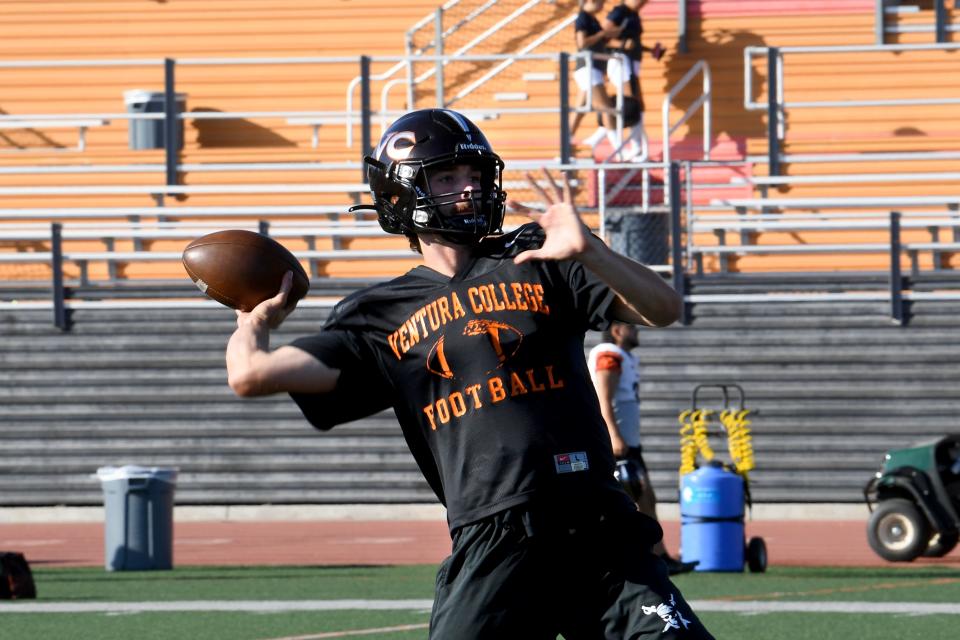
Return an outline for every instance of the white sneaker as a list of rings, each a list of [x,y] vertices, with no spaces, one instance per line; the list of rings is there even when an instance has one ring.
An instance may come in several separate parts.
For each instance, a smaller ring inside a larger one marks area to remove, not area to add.
[[[583,139],[581,142],[584,146],[594,147],[606,137],[606,127],[598,127],[591,135]]]
[[[622,154],[625,161],[629,162],[642,160],[642,148],[634,141],[630,141],[623,150]]]

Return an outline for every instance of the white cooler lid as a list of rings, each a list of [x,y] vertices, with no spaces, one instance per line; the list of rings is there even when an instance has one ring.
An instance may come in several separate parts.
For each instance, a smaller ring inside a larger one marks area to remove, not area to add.
[[[106,466],[98,468],[96,476],[99,480],[103,482],[115,480],[135,478],[156,478],[171,483],[175,482],[179,470],[175,468],[147,467],[136,465],[125,465],[123,466]]]

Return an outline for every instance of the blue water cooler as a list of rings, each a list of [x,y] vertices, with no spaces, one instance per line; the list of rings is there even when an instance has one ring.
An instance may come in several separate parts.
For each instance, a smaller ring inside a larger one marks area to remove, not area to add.
[[[719,462],[711,461],[706,465],[682,476],[680,496],[681,536],[681,558],[683,562],[699,561],[695,571],[743,571],[745,547],[744,516],[744,482],[741,475],[725,470]]]

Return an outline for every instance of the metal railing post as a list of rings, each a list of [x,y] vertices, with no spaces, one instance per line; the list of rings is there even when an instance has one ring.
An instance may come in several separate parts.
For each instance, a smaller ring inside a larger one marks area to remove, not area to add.
[[[669,167],[670,181],[670,232],[673,287],[682,299],[681,324],[688,325],[690,321],[688,306],[685,301],[686,293],[686,284],[683,254],[681,208],[680,167],[678,162],[672,162]]]
[[[891,318],[893,322],[900,325],[904,324],[903,292],[903,283],[901,265],[901,254],[902,250],[900,232],[900,223],[901,213],[893,210],[890,214],[889,225],[890,229],[890,292]]]
[[[371,101],[370,78],[370,65],[371,61],[369,56],[360,55],[361,91],[360,119],[361,123],[361,155],[364,156],[371,153],[372,149],[371,124]],[[367,181],[365,167],[361,166],[362,175],[361,179],[365,184]]]
[[[53,311],[53,318],[55,326],[64,331],[70,329],[65,306],[65,292],[63,278],[62,233],[62,224],[54,221],[51,225],[51,256]]]
[[[407,79],[406,85],[407,99],[407,109],[411,110],[415,109],[414,84],[413,57],[413,31],[407,31],[405,41],[405,54],[407,58],[405,66]]]
[[[882,45],[885,43],[885,0],[875,0],[875,44]]]
[[[604,242],[608,242],[606,226],[606,169],[600,168],[596,174],[598,206],[599,225],[599,235]]]
[[[768,49],[767,60],[768,106],[767,104],[768,128],[768,172],[770,176],[780,176],[780,155],[779,122],[780,110],[778,100],[779,87],[778,78],[778,68],[779,48],[772,47]]]
[[[435,22],[435,55],[437,55],[435,76],[436,88],[436,106],[443,109],[445,105],[444,86],[444,64],[442,57],[444,54],[443,29],[443,11],[442,7],[438,7],[436,11]]]
[[[677,0],[678,4],[678,30],[677,51],[680,53],[685,54],[689,52],[687,37],[687,0]]]
[[[664,174],[664,205],[669,205],[670,190],[668,182],[669,176],[669,166],[672,157],[671,152],[670,137],[680,126],[689,120],[698,109],[702,109],[703,125],[703,155],[705,160],[709,160],[712,134],[712,78],[709,66],[705,60],[700,60],[689,69],[686,73],[670,90],[664,97],[661,104],[662,148],[662,159]],[[698,73],[702,75],[702,93],[686,111],[676,124],[670,125],[670,108],[673,99]]]
[[[685,207],[686,223],[685,227],[687,236],[685,245],[686,249],[684,268],[691,268],[691,254],[689,250],[692,245],[693,233],[693,222],[694,216],[693,209],[694,193],[693,170],[692,161],[686,160],[683,164],[684,169],[685,189],[686,196],[685,201]]]
[[[934,0],[935,20],[935,42],[940,44],[947,42],[947,33],[946,29],[947,21],[947,15],[944,0]]]
[[[165,93],[164,100],[164,139],[166,184],[171,186],[179,184],[178,167],[179,145],[179,126],[180,120],[177,106],[175,86],[175,60],[166,57],[164,64]]]
[[[562,52],[559,55],[559,71],[560,123],[560,160],[562,164],[569,164],[571,155],[570,132],[569,113],[570,115],[569,94],[569,54]]]

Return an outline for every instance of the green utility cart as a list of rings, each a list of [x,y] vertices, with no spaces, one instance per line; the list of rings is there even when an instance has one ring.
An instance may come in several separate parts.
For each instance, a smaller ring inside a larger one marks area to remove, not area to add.
[[[960,434],[952,434],[930,441],[921,442],[907,448],[891,450],[886,455],[880,471],[864,487],[864,496],[871,513],[867,528],[867,536],[870,546],[878,555],[890,561],[908,562],[920,557],[941,557],[953,550],[960,538]]]

